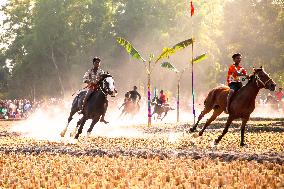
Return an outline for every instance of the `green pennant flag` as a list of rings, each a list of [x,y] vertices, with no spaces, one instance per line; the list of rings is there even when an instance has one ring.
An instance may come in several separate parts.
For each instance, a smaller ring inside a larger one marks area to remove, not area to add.
[[[193,59],[193,63],[197,63],[207,58],[208,57],[207,53],[203,53],[202,55],[198,56]]]
[[[161,67],[169,69],[177,73],[179,72],[171,63],[167,62],[163,62],[162,64],[161,62]]]
[[[165,47],[162,51],[162,52],[158,57],[155,62],[156,63],[160,60],[165,58],[169,58],[170,56],[178,51],[183,49],[190,45],[194,42],[194,39],[192,38],[190,39],[188,39],[184,41],[178,43],[171,48],[167,47]]]
[[[116,41],[122,46],[123,46],[128,54],[135,58],[144,62],[146,61],[140,54],[133,46],[130,42],[120,37],[116,37]]]

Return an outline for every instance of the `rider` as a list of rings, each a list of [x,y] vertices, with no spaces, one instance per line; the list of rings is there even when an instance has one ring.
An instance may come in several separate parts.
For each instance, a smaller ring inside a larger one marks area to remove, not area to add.
[[[240,64],[242,57],[243,56],[239,53],[237,53],[233,55],[232,58],[234,62],[229,68],[227,76],[227,81],[228,85],[230,88],[229,93],[227,97],[227,105],[225,111],[225,113],[228,113],[230,99],[235,91],[238,91],[242,86],[239,76],[245,76],[248,78],[247,72]]]
[[[165,95],[163,90],[161,90],[160,93],[160,95],[158,99],[158,105],[162,106],[166,104],[166,95]]]
[[[283,94],[282,89],[283,88],[279,87],[279,91],[275,93],[275,96],[278,102],[280,102],[284,96],[284,92]]]
[[[129,100],[130,102],[130,94],[128,90],[125,94],[124,103],[118,108],[121,109]]]
[[[84,75],[83,78],[83,82],[88,84],[87,85],[86,88],[87,88],[87,92],[83,101],[80,114],[82,112],[86,106],[88,100],[91,94],[98,88],[97,84],[103,74],[105,74],[105,73],[101,68],[100,70],[101,59],[98,57],[94,57],[93,60],[93,68],[89,69]],[[107,123],[104,118],[106,112],[104,112],[100,120],[102,122]],[[107,104],[104,105],[107,107]]]
[[[133,90],[129,91],[130,97],[130,98],[134,104],[138,103],[141,99],[141,96],[137,90],[137,87],[135,86],[134,85]],[[139,99],[137,102],[137,97],[139,97]]]

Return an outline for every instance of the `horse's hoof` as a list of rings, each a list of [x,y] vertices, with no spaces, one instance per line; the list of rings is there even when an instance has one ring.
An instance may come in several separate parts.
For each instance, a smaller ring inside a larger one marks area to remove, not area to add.
[[[72,144],[77,144],[78,143],[78,139],[71,139],[69,143]]]
[[[194,132],[195,130],[195,128],[190,128],[189,130],[190,132]]]
[[[201,130],[199,133],[199,136],[202,136],[203,134],[203,132]]]
[[[65,135],[65,133],[62,133],[61,131],[60,136],[63,138]]]
[[[89,138],[91,134],[91,132],[87,132],[87,138]]]
[[[110,123],[109,122],[105,120],[100,120],[100,122],[102,122],[106,124]]]
[[[213,150],[217,149],[218,143],[217,144],[216,140],[215,140],[211,142],[210,145]]]
[[[248,147],[248,145],[244,143],[241,143],[240,146],[246,148]]]
[[[194,138],[198,138],[200,136],[196,134],[198,133],[195,133],[191,136]]]

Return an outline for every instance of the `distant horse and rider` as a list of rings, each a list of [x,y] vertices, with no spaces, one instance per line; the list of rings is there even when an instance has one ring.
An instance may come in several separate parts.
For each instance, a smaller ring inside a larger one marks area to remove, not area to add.
[[[228,131],[229,127],[233,120],[240,118],[242,120],[241,131],[241,137],[240,146],[245,146],[244,138],[245,128],[246,124],[255,108],[255,103],[256,97],[261,88],[269,89],[271,91],[275,91],[276,84],[264,70],[262,67],[254,69],[253,73],[249,76],[247,75],[245,70],[239,65],[242,56],[238,53],[233,55],[233,59],[236,64],[233,64],[234,68],[230,67],[228,74],[228,79],[229,87],[225,86],[216,87],[209,92],[204,102],[204,108],[198,118],[198,120],[194,126],[190,129],[191,133],[195,131],[201,119],[208,113],[213,109],[213,114],[206,122],[199,134],[200,137],[205,130],[210,124],[213,121],[224,111],[229,114],[225,127],[222,133],[214,142],[215,145],[217,145]],[[238,76],[244,76],[248,79],[248,83],[242,87]]]
[[[162,121],[170,110],[174,110],[174,108],[170,107],[169,104],[166,104],[166,95],[165,95],[163,90],[160,91],[160,96],[158,97],[154,97],[151,103],[154,107],[154,109],[151,115],[153,118],[158,120],[159,118]],[[157,114],[157,118],[153,115]],[[164,114],[163,116],[162,118],[162,114]]]
[[[120,115],[120,117],[124,117],[128,115],[130,115],[133,120],[134,116],[138,114],[140,110],[140,106],[139,103],[141,99],[141,95],[140,94],[137,90],[137,88],[135,85],[132,90],[125,93],[124,103],[121,105],[119,109],[121,109],[123,107],[122,111]]]

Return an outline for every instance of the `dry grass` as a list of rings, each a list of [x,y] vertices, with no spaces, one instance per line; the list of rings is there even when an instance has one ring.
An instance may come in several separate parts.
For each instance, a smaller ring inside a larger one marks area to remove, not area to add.
[[[153,129],[145,130],[149,136],[153,135],[153,137],[139,138],[119,138],[93,137],[85,144],[69,145],[46,141],[39,141],[34,139],[21,137],[14,133],[7,131],[13,122],[0,122],[0,188],[250,188],[284,188],[284,165],[265,161],[259,163],[255,161],[237,160],[211,159],[205,156],[200,159],[194,159],[191,157],[183,157],[169,156],[162,159],[158,156],[153,155],[142,158],[135,156],[125,156],[120,154],[113,156],[99,156],[62,153],[53,149],[65,149],[75,150],[83,152],[92,149],[103,149],[107,151],[120,149],[126,151],[141,149],[151,150],[155,149],[166,150],[182,150],[190,152],[196,150],[202,152],[210,151],[210,142],[220,134],[221,130],[212,131],[205,132],[203,137],[195,137],[196,134],[185,134],[175,133],[171,140],[168,132],[154,132]],[[219,145],[217,152],[232,152],[242,154],[252,153],[257,154],[281,154],[283,158],[284,146],[284,137],[283,132],[269,131],[259,131],[257,127],[256,131],[246,132],[246,142],[249,146],[246,148],[239,147],[240,133],[233,130],[228,132]],[[44,149],[45,147],[51,151],[34,152],[33,149]],[[175,126],[163,126],[162,130],[175,129]],[[262,122],[261,124],[253,123],[262,127],[272,122]],[[29,151],[20,151],[20,149],[32,149]]]
[[[0,186],[6,188],[105,188],[222,188],[278,188],[283,187],[284,177],[284,167],[278,164],[268,163],[260,164],[253,161],[243,161],[223,162],[216,160],[205,159],[195,160],[188,158],[174,158],[162,160],[158,158],[142,159],[144,158],[124,157],[111,158],[107,157],[90,157],[86,156],[76,157],[62,154],[54,155],[44,153],[39,155],[9,154],[0,154]]]

